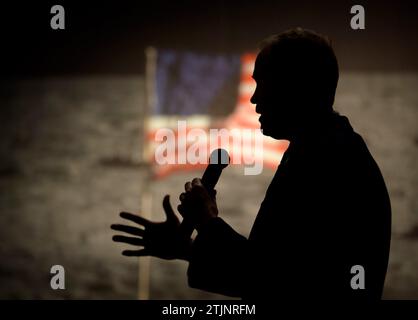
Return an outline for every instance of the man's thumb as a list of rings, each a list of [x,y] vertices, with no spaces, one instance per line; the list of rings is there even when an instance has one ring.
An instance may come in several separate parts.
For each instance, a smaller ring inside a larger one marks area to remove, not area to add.
[[[170,197],[169,195],[165,195],[163,201],[163,207],[168,221],[169,220],[176,220],[178,219],[170,203]]]

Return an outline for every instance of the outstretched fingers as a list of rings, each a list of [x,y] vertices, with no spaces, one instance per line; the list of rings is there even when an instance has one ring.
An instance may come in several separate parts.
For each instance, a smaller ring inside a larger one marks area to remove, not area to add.
[[[165,195],[163,201],[163,208],[165,212],[167,219],[168,220],[173,221],[177,221],[178,219],[170,203],[170,197],[169,195]]]
[[[111,229],[118,231],[124,232],[137,236],[143,236],[144,234],[144,230],[142,229],[130,226],[118,224],[112,224],[111,227]]]
[[[113,241],[118,242],[120,242],[135,245],[139,246],[143,246],[144,245],[144,241],[142,238],[130,237],[118,235],[112,237]]]
[[[149,226],[151,223],[150,221],[140,216],[136,215],[126,212],[121,212],[120,215],[121,218],[132,221],[136,223],[145,227]]]
[[[124,250],[122,253],[122,255],[127,256],[146,256],[150,255],[148,251],[146,249],[142,249],[140,250]]]

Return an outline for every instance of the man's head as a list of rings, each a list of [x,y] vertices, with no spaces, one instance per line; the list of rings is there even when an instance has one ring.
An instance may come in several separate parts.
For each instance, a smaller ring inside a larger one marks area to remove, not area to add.
[[[261,44],[261,50],[257,57],[253,76],[257,84],[254,94],[251,99],[252,103],[257,105],[256,112],[261,114],[260,121],[264,134],[279,139],[291,139],[295,134],[308,125],[312,126],[312,121],[332,112],[332,108],[339,75],[337,59],[328,39],[314,32],[298,28],[278,34],[267,39]]]

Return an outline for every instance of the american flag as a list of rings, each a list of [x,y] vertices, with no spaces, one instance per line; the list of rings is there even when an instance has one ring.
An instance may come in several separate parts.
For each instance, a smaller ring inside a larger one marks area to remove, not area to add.
[[[145,160],[153,164],[154,177],[160,178],[179,170],[191,170],[205,168],[205,163],[192,164],[185,160],[187,151],[192,144],[196,145],[196,140],[191,138],[188,133],[197,128],[209,134],[210,129],[225,129],[229,132],[240,132],[250,129],[254,132],[258,132],[260,125],[254,105],[250,103],[250,99],[255,89],[255,82],[252,78],[255,60],[255,54],[248,53],[240,55],[211,55],[188,52],[179,52],[170,50],[153,51],[152,57],[148,56],[147,60],[152,60],[151,67],[147,69],[148,95],[152,95],[149,114],[145,121],[146,139]],[[208,155],[214,149],[220,147],[225,148],[230,153],[232,165],[240,161],[233,161],[251,153],[251,158],[263,162],[263,166],[275,169],[280,162],[284,152],[288,146],[288,142],[275,140],[269,137],[263,136],[261,145],[254,142],[254,136],[250,136],[250,140],[245,143],[237,143],[238,139],[230,139],[228,146],[221,141],[212,141],[210,145],[207,141],[200,141],[201,146],[207,149]],[[163,128],[172,130],[175,134],[175,143],[172,147],[175,152],[176,159],[182,160],[172,164],[158,164],[155,159],[155,153],[160,142],[156,139],[157,132]],[[179,121],[187,121],[187,128],[179,128]]]

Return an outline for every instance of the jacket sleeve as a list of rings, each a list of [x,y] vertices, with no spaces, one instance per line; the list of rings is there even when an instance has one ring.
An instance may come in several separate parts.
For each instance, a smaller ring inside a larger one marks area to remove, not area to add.
[[[190,287],[230,296],[242,297],[243,292],[244,278],[246,266],[245,260],[249,260],[249,258],[245,258],[247,254],[248,240],[244,237],[233,230],[225,221],[218,217],[210,220],[207,224],[202,227],[193,244],[188,271],[188,282]]]

